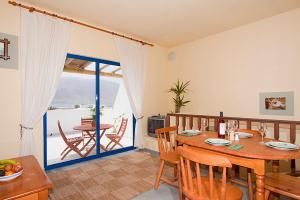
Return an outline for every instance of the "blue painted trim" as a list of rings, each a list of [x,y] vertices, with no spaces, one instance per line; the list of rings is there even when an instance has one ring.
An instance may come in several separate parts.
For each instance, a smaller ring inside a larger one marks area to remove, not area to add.
[[[135,133],[136,123],[136,119],[133,113],[133,146],[135,146]]]
[[[44,159],[44,168],[46,168],[48,164],[47,163],[47,113],[46,111],[43,117],[43,137],[44,137],[43,141],[43,145],[44,153],[43,151]]]
[[[105,157],[113,155],[120,153],[129,151],[134,150],[137,148],[133,146],[129,146],[131,147],[126,147],[119,149],[114,150],[106,152],[103,152],[99,155],[102,155],[99,157],[103,158],[101,157]]]
[[[70,58],[85,60],[98,63],[106,64],[111,65],[120,66],[120,63],[118,62],[108,60],[95,58],[91,57],[84,56],[72,54],[67,54],[67,57]]]
[[[66,161],[59,163],[53,164],[45,167],[46,172],[48,170],[49,170],[62,167],[68,166],[74,164],[80,163],[85,161],[92,160],[100,157],[97,155],[92,155],[84,158],[80,158],[72,160]]]
[[[97,61],[96,64],[96,94],[95,92],[96,96],[95,102],[96,106],[96,155],[100,156],[100,116],[99,118],[100,114],[100,82],[99,69],[100,65]]]
[[[84,56],[72,54],[67,54],[67,58],[71,58],[85,60],[93,62],[97,63],[96,64],[96,98],[95,96],[96,102],[96,137],[97,137],[96,144],[96,155],[91,155],[87,157],[84,158],[80,158],[72,160],[54,164],[48,166],[47,159],[47,113],[44,114],[43,119],[43,129],[44,135],[43,133],[44,139],[44,169],[47,170],[63,167],[78,163],[84,162],[86,161],[108,156],[124,152],[130,151],[136,149],[134,146],[135,133],[136,119],[133,114],[133,146],[121,148],[122,149],[117,149],[112,151],[100,153],[100,116],[100,64],[106,64],[111,65],[120,66],[120,63],[118,62],[95,58]]]
[[[87,157],[68,161],[66,161],[62,163],[53,164],[49,166],[45,167],[45,169],[46,171],[58,168],[65,167],[70,165],[79,163],[96,159],[99,159],[99,156],[95,155]],[[120,153],[131,151],[136,149],[137,148],[130,146],[132,147],[127,147],[120,149],[113,150],[113,151],[101,153],[101,158],[113,155]]]

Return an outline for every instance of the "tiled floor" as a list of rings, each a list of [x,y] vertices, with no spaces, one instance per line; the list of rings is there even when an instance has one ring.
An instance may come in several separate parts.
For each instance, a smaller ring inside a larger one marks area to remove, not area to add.
[[[135,151],[133,152],[127,153],[107,158],[95,160],[67,167],[49,171],[47,174],[54,184],[54,188],[50,193],[51,200],[69,200],[74,199],[78,200],[82,199],[87,200],[97,199],[106,200],[128,200],[153,188],[153,184],[155,179],[159,163],[159,158],[146,152]],[[169,171],[171,173],[170,168]]]

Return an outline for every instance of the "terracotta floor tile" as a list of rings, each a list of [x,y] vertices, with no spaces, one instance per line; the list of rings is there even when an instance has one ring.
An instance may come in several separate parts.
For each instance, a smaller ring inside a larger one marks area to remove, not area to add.
[[[148,190],[152,189],[156,176],[159,165],[159,158],[148,153],[142,152],[131,152],[119,156],[109,157],[90,161],[59,169],[52,170],[47,173],[54,185],[54,189],[49,193],[51,200],[71,200],[75,199],[82,200],[80,199],[89,200],[128,200]],[[170,173],[172,172],[165,168]]]

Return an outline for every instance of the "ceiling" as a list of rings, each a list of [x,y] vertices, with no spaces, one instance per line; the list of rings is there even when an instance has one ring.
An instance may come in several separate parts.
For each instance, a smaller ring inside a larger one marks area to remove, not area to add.
[[[85,22],[135,37],[167,47],[171,47],[203,37],[237,27],[241,25],[249,23],[300,7],[300,0],[89,0],[85,1],[79,0],[21,0],[22,2],[48,9]]]

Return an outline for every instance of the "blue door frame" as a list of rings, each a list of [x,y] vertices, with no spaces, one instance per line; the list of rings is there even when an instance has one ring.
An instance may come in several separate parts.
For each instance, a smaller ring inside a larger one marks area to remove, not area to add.
[[[45,170],[49,170],[74,164],[94,159],[108,156],[123,152],[129,151],[135,149],[134,145],[135,135],[135,131],[136,119],[133,115],[133,146],[131,146],[106,152],[100,153],[100,119],[99,115],[100,111],[100,91],[100,78],[99,74],[100,74],[99,68],[100,64],[104,64],[111,65],[120,66],[120,63],[118,62],[95,58],[84,56],[72,54],[67,54],[67,58],[71,58],[76,59],[85,60],[96,63],[96,97],[95,95],[96,112],[96,155],[94,155],[88,156],[84,158],[80,158],[50,165],[48,165],[47,160],[47,113],[44,114],[43,121],[43,129],[44,135],[43,133],[44,143],[44,166]]]

